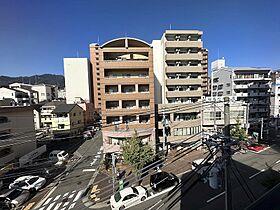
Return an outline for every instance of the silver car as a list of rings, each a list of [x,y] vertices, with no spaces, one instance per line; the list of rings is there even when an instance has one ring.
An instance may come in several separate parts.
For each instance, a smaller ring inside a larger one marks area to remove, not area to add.
[[[5,209],[5,205],[6,207],[7,208],[15,208],[21,205],[26,202],[29,198],[30,196],[30,192],[27,190],[25,190],[17,188],[16,189],[12,189],[8,191],[7,192],[0,195],[0,207],[1,205],[2,209]]]

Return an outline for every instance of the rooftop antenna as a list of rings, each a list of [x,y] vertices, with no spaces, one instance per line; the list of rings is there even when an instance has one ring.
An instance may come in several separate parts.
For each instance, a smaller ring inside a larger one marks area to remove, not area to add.
[[[79,58],[79,52],[77,50],[77,58]]]
[[[169,29],[172,30],[172,24],[170,24]]]
[[[99,36],[98,34],[97,41],[98,46],[100,41],[99,39]]]

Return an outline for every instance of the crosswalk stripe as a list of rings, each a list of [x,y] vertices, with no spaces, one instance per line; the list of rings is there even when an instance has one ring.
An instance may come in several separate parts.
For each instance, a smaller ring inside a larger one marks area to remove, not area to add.
[[[73,198],[75,194],[74,192],[73,194],[72,194],[67,198]]]
[[[53,210],[58,210],[62,203],[63,202],[61,202],[57,204]]]
[[[82,194],[83,190],[80,190],[74,199],[73,202],[75,202],[79,199]]]
[[[72,193],[75,193],[76,191],[77,190],[73,190]]]
[[[57,195],[54,199],[53,201],[57,201],[60,197],[62,195]]]
[[[51,197],[47,199],[43,205],[43,206],[49,204],[47,203],[51,203],[50,202],[52,198],[53,197]]]
[[[70,192],[68,192],[64,194],[63,197],[67,196],[69,193]]]
[[[67,208],[65,207],[61,209],[59,210],[65,210]]]
[[[55,203],[56,202],[54,202],[50,204],[46,210],[51,210]]]
[[[70,202],[65,202],[63,206],[64,207],[66,207],[69,203]]]
[[[74,208],[74,207],[76,203],[72,203],[68,209],[68,210]]]
[[[42,207],[38,210],[42,210],[46,207]]]

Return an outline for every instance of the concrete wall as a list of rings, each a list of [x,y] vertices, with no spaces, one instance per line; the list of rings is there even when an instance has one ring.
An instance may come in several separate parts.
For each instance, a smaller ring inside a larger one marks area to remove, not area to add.
[[[65,80],[66,100],[67,104],[69,104],[74,103],[75,99],[75,97],[79,97],[83,99],[88,102],[92,102],[91,91],[91,86],[90,69],[89,62],[87,58],[64,58],[64,72]]]

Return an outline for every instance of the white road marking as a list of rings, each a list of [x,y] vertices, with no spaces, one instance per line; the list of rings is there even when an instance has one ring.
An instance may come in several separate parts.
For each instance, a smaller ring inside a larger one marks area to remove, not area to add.
[[[83,192],[83,190],[80,190],[74,199],[73,202],[75,202],[79,199]]]
[[[51,210],[55,203],[56,202],[54,202],[50,204],[46,210]]]
[[[262,170],[253,175],[248,178],[251,179],[258,175],[266,170],[267,169],[262,169]]]
[[[58,210],[62,203],[63,202],[61,202],[57,204],[53,210]]]
[[[65,207],[61,209],[59,210],[65,210],[67,208]]]
[[[63,197],[65,197],[70,193],[68,192],[64,194]]]
[[[45,199],[43,199],[37,203],[37,205],[33,208],[36,209],[42,206],[43,202],[44,204],[45,202],[55,190],[57,187],[56,185],[55,187],[50,190],[48,194],[43,198]]]
[[[57,195],[54,199],[53,201],[57,201],[60,197],[62,195]]]
[[[103,146],[101,146],[100,149],[100,151],[103,151]]]
[[[52,197],[50,197],[50,199],[49,197],[43,205],[44,206],[48,204],[48,202],[49,204],[52,199]]]
[[[74,207],[76,203],[72,203],[68,209],[70,209],[74,208]]]
[[[72,193],[75,193],[76,191],[77,190],[73,190]]]
[[[209,203],[216,199],[217,198],[225,194],[225,192],[223,192],[207,200],[206,202]]]
[[[73,198],[75,194],[74,192],[73,194],[72,194],[67,198]]]
[[[280,160],[278,160],[274,163],[276,164],[280,163]]]
[[[43,207],[38,210],[42,210],[46,207]]]
[[[65,202],[63,206],[64,207],[66,207],[69,203],[70,202]]]
[[[83,169],[83,172],[95,172],[97,170],[95,169]]]

